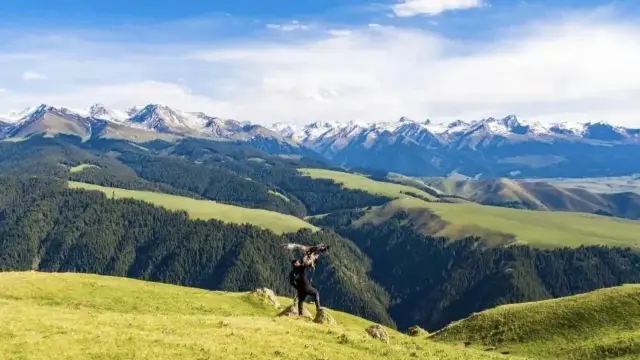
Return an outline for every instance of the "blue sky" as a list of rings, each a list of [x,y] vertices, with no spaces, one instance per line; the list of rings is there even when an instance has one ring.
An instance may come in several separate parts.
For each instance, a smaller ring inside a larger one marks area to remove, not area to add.
[[[640,126],[640,106],[636,105],[640,89],[640,11],[640,1],[551,0],[299,0],[135,1],[113,0],[9,0],[0,2],[0,114],[43,103],[84,109],[97,101],[113,107],[124,108],[152,101],[191,111],[204,111],[213,115],[263,123],[326,120],[391,121],[403,116],[444,121],[516,114],[528,121],[603,121]]]

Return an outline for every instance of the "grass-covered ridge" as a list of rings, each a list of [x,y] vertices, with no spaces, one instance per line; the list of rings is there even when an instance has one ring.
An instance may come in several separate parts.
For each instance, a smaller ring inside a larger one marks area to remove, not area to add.
[[[464,349],[431,341],[424,337],[415,338],[387,329],[390,339],[389,345],[370,338],[364,330],[373,323],[344,313],[328,310],[338,325],[318,325],[306,319],[276,317],[278,310],[246,293],[222,293],[121,278],[65,273],[9,272],[0,274],[0,349],[3,359],[58,359],[119,358],[154,359],[333,359],[429,359],[454,360],[507,359],[512,358],[472,349]],[[280,298],[280,303],[284,306],[290,305],[290,299]]]
[[[431,336],[432,339],[453,344],[463,342],[471,343],[472,347],[496,347],[496,351],[507,351],[514,354],[545,359],[579,359],[583,360],[608,359],[640,359],[640,285],[626,285],[569,297],[537,302],[501,306],[480,313],[452,324]]]
[[[543,248],[568,247],[577,247],[583,245],[604,245],[640,248],[640,221],[635,221],[588,214],[565,212],[547,212],[478,205],[474,203],[464,203],[456,204],[427,202],[416,199],[398,199],[381,207],[373,208],[357,221],[356,225],[366,222],[381,223],[387,220],[398,211],[407,211],[413,221],[425,234],[449,237],[453,239],[466,237],[472,235],[484,238],[491,243],[501,244],[518,243]]]
[[[560,183],[537,181],[521,181],[504,178],[497,178],[482,180],[467,179],[463,180],[458,180],[446,178],[432,178],[418,179],[408,178],[405,182],[411,181],[416,186],[430,186],[436,189],[441,193],[463,198],[482,204],[524,208],[532,210],[551,211],[565,211],[603,214],[632,219],[640,219],[640,194],[633,192],[614,192],[610,189],[604,189],[600,192],[581,187],[571,188]],[[578,185],[579,181],[574,179],[572,183]],[[586,185],[590,180],[585,180]]]
[[[295,232],[302,228],[318,229],[316,227],[296,217],[262,209],[253,209],[219,203],[207,200],[200,200],[156,192],[132,190],[100,186],[91,184],[69,181],[69,187],[71,188],[102,191],[108,197],[123,198],[130,198],[145,201],[170,210],[186,210],[191,218],[205,220],[214,219],[229,223],[240,224],[247,223],[271,230],[278,234]]]
[[[393,198],[399,198],[414,197],[410,194],[415,194],[422,198],[430,200],[437,200],[434,196],[415,187],[387,182],[373,180],[361,175],[323,169],[317,169],[305,168],[299,170],[302,174],[313,178],[326,179],[332,180],[337,183],[348,189],[356,189],[365,191],[373,194],[387,196]]]

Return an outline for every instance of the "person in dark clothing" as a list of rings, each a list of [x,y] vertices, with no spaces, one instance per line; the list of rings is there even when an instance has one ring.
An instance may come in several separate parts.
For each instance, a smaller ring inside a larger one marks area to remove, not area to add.
[[[306,275],[305,271],[308,265],[303,264],[298,258],[291,261],[293,267],[289,274],[289,282],[297,290],[298,315],[303,315],[303,303],[308,296],[313,297],[316,308],[317,311],[321,310],[318,291],[312,287],[308,278]]]

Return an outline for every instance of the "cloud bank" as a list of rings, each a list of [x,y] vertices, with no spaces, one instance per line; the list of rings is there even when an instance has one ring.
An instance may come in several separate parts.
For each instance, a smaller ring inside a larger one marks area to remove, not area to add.
[[[401,0],[401,2],[393,6],[393,10],[396,15],[402,17],[409,17],[419,15],[435,16],[447,11],[456,10],[462,10],[480,7],[484,5],[483,0]]]
[[[356,120],[387,121],[405,117],[443,121],[515,114],[527,120],[547,121],[605,121],[630,126],[640,126],[640,66],[640,26],[608,19],[575,17],[551,23],[535,23],[507,32],[497,39],[477,41],[453,39],[424,29],[382,25],[332,27],[321,30],[278,32],[274,35],[265,34],[230,40],[151,44],[62,38],[56,42],[33,39],[10,51],[0,49],[0,76],[5,91],[0,98],[0,109],[5,111],[43,103],[82,108],[97,102],[121,108],[147,103],[162,103],[189,111],[204,111],[212,115],[262,123],[326,120],[343,121]],[[22,70],[26,67],[50,75],[50,82],[22,82]]]

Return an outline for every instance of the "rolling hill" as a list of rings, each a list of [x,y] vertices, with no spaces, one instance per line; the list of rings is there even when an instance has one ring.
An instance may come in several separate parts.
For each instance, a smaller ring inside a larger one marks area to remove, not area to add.
[[[311,229],[315,232],[318,228],[296,217],[262,209],[253,209],[218,203],[207,200],[201,200],[180,196],[148,191],[130,190],[70,181],[69,186],[70,188],[100,191],[109,197],[118,199],[125,198],[140,200],[171,210],[186,211],[191,218],[205,220],[214,219],[233,224],[249,224],[273,231],[277,234],[292,233],[304,228]]]
[[[634,219],[640,219],[640,194],[635,192],[605,193],[594,192],[583,188],[564,186],[559,184],[539,181],[520,181],[504,178],[481,180],[457,180],[442,178],[424,178],[414,180],[436,189],[441,193],[464,198],[481,204],[516,207],[544,211],[565,211],[604,214],[619,217]]]
[[[365,329],[373,323],[342,312],[327,310],[338,323],[334,325],[317,324],[308,319],[277,317],[278,309],[249,292],[239,293],[215,292],[121,278],[78,274],[48,274],[33,272],[10,272],[0,274],[0,340],[0,351],[5,359],[81,359],[92,358],[181,359],[327,359],[344,360],[356,358],[371,359],[406,359],[411,358],[452,360],[509,359],[513,358],[471,349],[463,349],[431,341],[424,337],[412,337],[386,328],[390,341],[386,344],[368,336]],[[279,297],[280,305],[289,306],[291,299]]]
[[[507,208],[481,205],[472,203],[458,204],[427,202],[416,199],[397,199],[380,207],[376,207],[366,212],[363,217],[354,222],[354,227],[366,223],[381,224],[388,220],[395,214],[401,211],[407,212],[410,219],[424,235],[445,236],[454,239],[476,236],[481,237],[491,244],[500,245],[525,244],[541,248],[571,247],[595,245],[603,245],[640,248],[640,240],[636,234],[640,233],[640,221],[613,218],[595,215],[565,212],[548,212]]]
[[[403,330],[416,323],[431,332],[468,315],[500,304],[554,298],[640,280],[639,253],[633,249],[594,246],[574,247],[576,243],[629,246],[629,233],[638,233],[635,227],[626,230],[622,238],[615,218],[602,217],[601,228],[589,233],[587,227],[553,223],[549,230],[539,223],[548,212],[516,212],[512,209],[477,205],[459,207],[443,202],[459,198],[444,197],[418,201],[435,192],[429,187],[417,189],[413,184],[398,185],[374,174],[369,177],[340,171],[305,156],[272,156],[245,143],[184,139],[174,142],[157,141],[135,144],[121,140],[94,139],[84,140],[67,136],[43,137],[34,135],[19,142],[1,142],[0,150],[0,268],[4,271],[22,270],[86,272],[129,277],[216,290],[241,291],[264,285],[284,294],[289,290],[286,277],[290,254],[281,250],[282,242],[329,243],[336,249],[327,256],[313,276],[328,306]],[[259,209],[277,217],[272,221],[260,216],[263,226],[239,225],[251,221],[235,217],[228,222],[213,220],[239,213],[256,214]],[[301,225],[275,233],[264,229],[281,224],[279,219],[295,219]],[[457,241],[425,235],[438,233],[441,224]],[[517,245],[482,248],[482,240],[467,235],[482,235],[494,245]],[[527,247],[515,237],[519,233],[535,236]],[[558,248],[558,237],[566,238],[569,231],[571,248]],[[69,190],[68,183],[79,185],[103,191]],[[211,211],[211,203],[229,206],[233,211]],[[375,221],[352,226],[363,215]],[[309,222],[322,230],[313,232],[304,227]]]
[[[382,181],[373,180],[363,175],[346,172],[342,172],[324,169],[316,169],[302,168],[297,170],[303,174],[312,178],[331,180],[348,189],[353,189],[362,190],[373,194],[386,196],[392,198],[399,198],[412,197],[430,201],[434,201],[438,198],[430,194],[414,187]]]
[[[458,321],[431,335],[431,339],[447,343],[466,343],[475,348],[491,348],[496,351],[542,359],[581,359],[585,360],[608,359],[640,359],[640,285],[625,285],[618,287],[603,289],[579,295],[544,301],[500,306],[471,316],[463,320]]]

